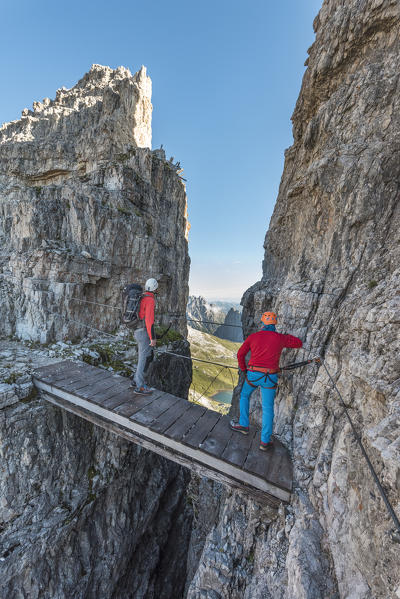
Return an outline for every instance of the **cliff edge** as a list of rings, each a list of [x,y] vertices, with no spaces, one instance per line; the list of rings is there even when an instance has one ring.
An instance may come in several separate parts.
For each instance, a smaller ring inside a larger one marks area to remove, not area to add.
[[[325,0],[314,24],[316,39],[309,51],[308,65],[293,116],[294,143],[285,153],[285,164],[276,205],[266,237],[262,280],[246,292],[242,301],[245,335],[257,324],[263,311],[273,309],[279,314],[279,332],[291,332],[304,340],[305,350],[283,354],[282,363],[321,354],[331,372],[396,511],[400,515],[399,374],[399,347],[400,217],[399,198],[400,176],[400,6],[395,0]],[[393,527],[335,393],[323,368],[309,367],[290,376],[282,376],[276,403],[275,434],[292,450],[295,484],[292,504],[271,521],[258,507],[231,495],[224,504],[218,521],[209,534],[200,565],[189,589],[188,597],[223,597],[303,599],[385,599],[400,596],[399,546],[387,534]],[[261,420],[253,398],[254,420]]]

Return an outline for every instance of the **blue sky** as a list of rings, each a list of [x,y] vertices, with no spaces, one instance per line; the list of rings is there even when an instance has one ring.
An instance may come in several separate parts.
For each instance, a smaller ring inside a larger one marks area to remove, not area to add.
[[[1,8],[2,35],[0,39],[0,79],[3,83],[0,98],[0,123],[19,118],[22,109],[45,97],[54,98],[57,87],[72,87],[94,63],[116,67],[123,64],[134,72],[144,63],[153,82],[153,149],[163,144],[168,156],[180,161],[186,178],[191,228],[189,246],[191,261],[190,293],[213,299],[239,299],[248,286],[260,279],[264,238],[277,194],[282,171],[284,150],[292,144],[291,115],[300,89],[307,49],[314,41],[312,23],[323,0],[257,0],[245,2],[237,0],[168,1],[164,0],[99,2],[73,0],[68,2],[14,0]]]

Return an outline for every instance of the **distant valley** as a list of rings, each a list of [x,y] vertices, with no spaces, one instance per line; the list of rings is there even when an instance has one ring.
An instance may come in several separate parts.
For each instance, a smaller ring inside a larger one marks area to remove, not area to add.
[[[233,388],[237,385],[237,370],[225,368],[220,366],[194,361],[193,366],[193,378],[189,393],[189,400],[223,413],[228,413],[230,406]],[[237,368],[237,363],[236,355],[241,343],[220,339],[210,334],[188,327],[188,339],[190,343],[191,354],[193,358],[213,361]]]
[[[189,296],[187,307],[187,316],[188,324],[191,328],[211,334],[219,338],[237,342],[242,342],[243,338],[241,322],[241,317],[242,307],[238,303],[222,301],[208,302],[203,296]]]

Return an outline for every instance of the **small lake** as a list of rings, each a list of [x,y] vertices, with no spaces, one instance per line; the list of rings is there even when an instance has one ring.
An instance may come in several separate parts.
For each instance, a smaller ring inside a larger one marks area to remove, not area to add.
[[[220,403],[231,404],[232,396],[232,391],[219,391],[219,392],[214,395],[213,395],[211,399]]]

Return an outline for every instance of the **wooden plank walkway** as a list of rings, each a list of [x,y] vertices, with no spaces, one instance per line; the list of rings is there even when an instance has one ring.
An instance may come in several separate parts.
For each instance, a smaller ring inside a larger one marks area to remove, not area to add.
[[[189,468],[202,476],[206,476],[255,496],[258,500],[275,506],[282,502],[289,502],[292,488],[292,465],[287,449],[276,439],[273,451],[263,452],[259,451],[260,431],[252,427],[248,436],[233,432],[229,427],[229,418],[183,399],[158,390],[147,396],[135,394],[131,388],[129,379],[87,364],[63,361],[35,370],[33,381],[45,399],[56,405],[184,466]]]

